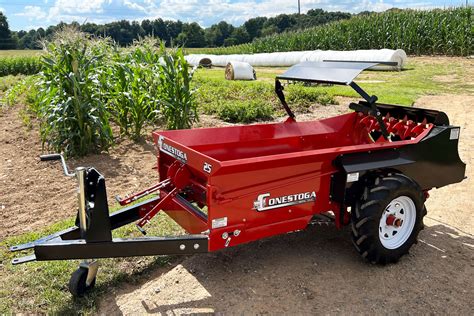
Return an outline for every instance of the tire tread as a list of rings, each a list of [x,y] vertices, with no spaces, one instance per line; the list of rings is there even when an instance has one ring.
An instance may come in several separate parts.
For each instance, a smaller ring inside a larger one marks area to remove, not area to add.
[[[423,193],[418,184],[408,177],[401,174],[392,174],[389,176],[379,176],[369,185],[365,188],[360,200],[355,203],[354,211],[352,212],[352,228],[351,233],[354,246],[361,256],[370,262],[381,264],[394,263],[398,261],[400,257],[408,253],[411,246],[416,242],[419,231],[423,228],[423,218],[426,214],[426,208],[424,205],[425,198]],[[379,219],[386,206],[395,198],[401,195],[409,195],[414,202],[417,209],[416,220],[415,226],[411,235],[403,245],[396,249],[387,249],[380,243],[379,236]]]

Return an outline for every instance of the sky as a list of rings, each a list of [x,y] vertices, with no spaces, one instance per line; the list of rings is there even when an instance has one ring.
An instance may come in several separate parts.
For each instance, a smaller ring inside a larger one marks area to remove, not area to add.
[[[11,30],[17,31],[54,25],[62,21],[67,22],[76,21],[80,23],[91,22],[100,24],[123,19],[132,20],[138,20],[159,18],[189,22],[198,22],[201,26],[206,27],[223,20],[238,26],[250,18],[258,16],[273,16],[283,13],[296,13],[298,0],[206,0],[202,1],[194,0],[53,0],[0,0],[0,9],[7,17]],[[354,13],[367,10],[374,11],[383,11],[393,7],[425,9],[427,8],[457,6],[465,4],[466,0],[364,0],[360,1],[348,0],[301,0],[301,12],[305,12],[310,9],[320,8],[329,11],[342,11]],[[474,0],[467,0],[472,3]]]

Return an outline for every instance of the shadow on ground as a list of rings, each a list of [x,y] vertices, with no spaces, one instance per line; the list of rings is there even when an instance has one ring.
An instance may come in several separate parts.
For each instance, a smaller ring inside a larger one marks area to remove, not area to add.
[[[156,271],[140,284],[125,287],[116,294],[106,297],[99,311],[106,313],[139,313],[188,314],[221,312],[233,314],[248,312],[257,313],[339,313],[453,313],[470,314],[474,312],[471,302],[474,292],[474,239],[470,236],[462,236],[455,230],[443,225],[435,225],[425,229],[420,235],[420,242],[412,248],[411,252],[396,265],[378,266],[369,264],[360,259],[351,244],[348,231],[339,232],[333,227],[314,227],[305,231],[276,237],[201,256],[195,255],[166,271]]]

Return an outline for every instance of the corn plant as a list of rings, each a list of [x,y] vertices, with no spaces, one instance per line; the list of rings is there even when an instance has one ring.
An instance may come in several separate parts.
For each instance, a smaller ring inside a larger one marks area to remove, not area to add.
[[[0,58],[0,76],[15,75],[21,74],[26,75],[30,75],[38,73],[41,69],[41,65],[40,58],[36,56],[23,56],[21,57],[8,57]]]
[[[331,23],[327,25],[299,32],[282,34],[256,40],[253,44],[255,52],[276,50],[280,51],[326,49],[341,50],[370,49],[390,48],[394,49],[402,48],[409,54],[419,55],[424,54],[435,54],[467,56],[473,52],[474,38],[472,26],[472,18],[473,12],[472,8],[457,8],[444,10],[438,9],[426,11],[408,10],[391,11],[367,16],[358,16],[348,20]]]
[[[107,77],[102,80],[108,86],[104,90],[108,90],[108,108],[115,122],[120,126],[121,135],[129,135],[136,140],[141,138],[143,129],[147,122],[155,122],[159,111],[159,96],[158,65],[160,54],[155,45],[151,40],[145,40],[138,43],[124,53],[119,51],[116,51],[112,62],[108,64],[108,68]]]
[[[45,44],[46,53],[42,58],[42,72],[39,76],[39,89],[37,101],[38,114],[42,122],[40,129],[43,145],[47,145],[50,150],[57,151],[62,151],[68,156],[81,156],[93,152],[99,152],[106,149],[111,145],[112,133],[109,123],[109,117],[104,102],[104,98],[97,84],[100,73],[103,68],[103,61],[105,54],[101,53],[100,42],[92,40],[83,33],[70,29],[64,29],[57,34],[51,42]]]
[[[110,69],[114,71],[114,77],[111,84],[111,98],[109,101],[109,110],[116,123],[120,126],[121,134],[130,135],[135,139],[139,139],[142,135],[143,128],[146,123],[154,120],[158,112],[158,98],[157,87],[150,75],[150,69],[145,65],[140,64],[135,61],[125,62],[117,62]]]
[[[193,89],[189,86],[193,76],[181,50],[168,52],[162,44],[152,39],[142,39],[127,49],[120,49],[108,39],[98,40],[75,30],[66,28],[57,33],[51,41],[43,43],[45,52],[41,59],[41,72],[31,81],[34,85],[36,94],[30,108],[41,120],[40,132],[43,144],[53,151],[62,151],[68,156],[80,156],[105,150],[111,145],[113,138],[110,122],[118,125],[122,135],[126,135],[136,140],[141,139],[145,125],[165,122],[167,127],[172,129],[191,127],[192,123],[198,119]],[[18,85],[17,91],[13,89],[5,100],[14,99],[27,85],[26,80],[24,85]]]
[[[404,49],[408,54],[417,55],[433,55],[438,54],[445,55],[468,56],[474,53],[474,33],[473,22],[474,9],[470,7],[457,8],[424,10],[394,10],[366,15],[355,16],[348,20],[339,21],[300,31],[288,32],[255,39],[252,43],[235,46],[206,49],[199,49],[199,53],[229,54],[236,53],[250,53],[311,50],[346,50],[390,48],[395,49]]]
[[[184,48],[185,54],[214,54],[218,55],[231,54],[237,54],[250,53],[254,52],[254,48],[252,44],[253,43],[244,43],[244,44],[221,47],[201,48]]]
[[[162,60],[159,65],[160,99],[162,116],[168,129],[179,129],[190,128],[198,119],[197,107],[195,99],[195,90],[191,87],[191,83],[195,69],[191,69],[185,58],[181,48],[171,51],[167,51],[162,45],[161,50],[163,54]]]
[[[0,103],[8,106],[12,106],[18,102],[22,96],[26,96],[26,101],[30,101],[34,96],[36,92],[36,84],[39,77],[35,75],[24,77],[20,76],[10,77],[14,80],[8,80],[9,88],[5,92],[0,102]],[[35,108],[31,108],[32,110]]]

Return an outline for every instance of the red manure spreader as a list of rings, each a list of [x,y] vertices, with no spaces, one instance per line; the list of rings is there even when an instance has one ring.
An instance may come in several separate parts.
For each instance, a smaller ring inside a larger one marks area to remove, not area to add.
[[[378,64],[367,62],[304,62],[294,66],[275,79],[275,91],[290,118],[280,123],[157,132],[153,133],[158,155],[159,183],[139,193],[117,201],[125,207],[109,215],[104,177],[96,169],[79,167],[71,174],[60,154],[41,155],[41,161],[61,160],[65,174],[78,180],[78,212],[75,226],[29,243],[11,247],[12,252],[33,248],[34,254],[13,260],[13,264],[35,261],[84,259],[69,281],[69,289],[74,296],[82,296],[94,286],[98,267],[96,259],[114,257],[206,253],[276,235],[305,229],[309,225],[320,222],[333,222],[338,229],[350,224],[354,248],[369,262],[385,264],[395,262],[410,250],[423,226],[423,218],[426,213],[425,203],[430,189],[462,181],[465,177],[465,165],[458,156],[459,127],[451,125],[446,114],[439,111],[377,103],[377,97],[369,95],[353,81],[362,71]],[[286,102],[282,84],[282,80],[321,84],[348,85],[360,94],[364,100],[349,105],[351,113],[316,121],[298,122]],[[134,222],[145,236],[147,225],[158,212],[164,212],[183,228],[188,235],[166,237],[112,238],[112,230]]]

